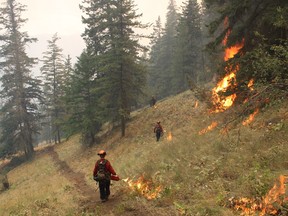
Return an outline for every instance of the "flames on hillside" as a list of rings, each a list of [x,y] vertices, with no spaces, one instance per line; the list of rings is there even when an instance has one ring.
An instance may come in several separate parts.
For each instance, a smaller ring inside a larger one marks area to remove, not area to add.
[[[250,124],[254,119],[256,115],[259,111],[258,107],[247,119],[242,122],[242,126],[243,124],[245,126]]]
[[[167,135],[167,141],[172,141],[173,136],[172,138],[172,132],[170,130]]]
[[[200,130],[198,134],[201,135],[202,135],[208,132],[209,131],[213,130],[218,124],[217,122],[212,122],[208,127],[201,130],[201,132]]]
[[[216,86],[212,90],[212,101],[214,106],[214,110],[211,112],[222,112],[226,110],[233,105],[234,102],[237,96],[235,93],[227,96],[224,96],[220,93],[224,93],[230,88],[237,85],[236,78],[236,74],[239,69],[239,67],[237,66],[233,68],[232,66],[226,66],[225,69],[226,74],[224,78],[218,82]],[[244,39],[240,42],[235,44],[235,45],[230,47],[226,47],[227,45],[227,41],[232,30],[228,30],[222,42],[222,43],[225,48],[224,61],[227,61],[232,58],[243,48],[244,44]],[[226,18],[224,23],[227,27],[228,22],[228,18]]]
[[[236,93],[229,94],[228,91],[236,87],[237,85],[236,75],[239,70],[239,65],[233,66],[228,64],[225,68],[226,75],[220,80],[212,90],[212,96],[213,110],[211,110],[211,113],[217,113],[222,112],[228,109],[232,106],[234,102],[237,97]],[[243,48],[244,44],[244,39],[232,46],[227,47],[227,42],[229,37],[231,33],[231,29],[228,29],[222,42],[222,44],[225,48],[224,59],[225,62],[234,57]],[[246,126],[250,124],[254,119],[255,115],[260,111],[257,108],[247,119],[242,122],[243,125]],[[198,132],[200,136],[212,130],[218,125],[214,122],[206,128],[205,128]],[[251,90],[249,91],[253,91],[254,80],[252,78],[246,86]],[[227,27],[229,21],[227,17],[224,21],[224,25]]]
[[[122,180],[127,183],[130,189],[140,194],[149,200],[155,199],[160,197],[162,189],[162,186],[157,186],[152,182],[154,181],[145,179],[143,175],[136,180],[134,182],[133,180],[128,178]]]
[[[270,191],[263,197],[260,199],[238,198],[238,199],[233,197],[229,199],[229,207],[241,212],[241,215],[248,216],[256,215],[260,216],[271,215],[284,215],[283,212],[282,205],[286,204],[287,206],[288,202],[288,196],[286,190],[286,185],[288,182],[288,176],[281,175]]]

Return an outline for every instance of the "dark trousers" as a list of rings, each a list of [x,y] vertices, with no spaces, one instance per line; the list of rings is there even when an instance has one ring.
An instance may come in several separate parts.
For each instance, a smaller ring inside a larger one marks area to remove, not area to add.
[[[156,132],[156,141],[160,141],[159,140],[161,136],[161,132]]]
[[[100,181],[99,182],[100,199],[102,200],[104,200],[108,199],[108,198],[110,194],[110,185],[111,181],[109,180],[102,180]]]

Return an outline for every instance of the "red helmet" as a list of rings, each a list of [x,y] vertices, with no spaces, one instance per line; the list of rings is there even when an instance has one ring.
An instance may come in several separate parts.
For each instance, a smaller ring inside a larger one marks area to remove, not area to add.
[[[106,155],[106,154],[105,150],[100,150],[98,153],[98,155]]]

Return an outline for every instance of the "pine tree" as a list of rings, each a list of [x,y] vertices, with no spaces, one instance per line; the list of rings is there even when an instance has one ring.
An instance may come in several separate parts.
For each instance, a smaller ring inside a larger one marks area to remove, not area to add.
[[[120,121],[121,126],[122,136],[125,135],[126,122],[129,117],[131,110],[131,106],[136,103],[138,95],[143,93],[142,88],[146,78],[144,73],[145,69],[140,60],[139,53],[141,47],[134,31],[135,28],[142,28],[144,27],[137,19],[141,16],[136,14],[133,2],[129,0],[109,1],[90,1],[86,0],[86,8],[83,4],[81,7],[84,13],[88,16],[83,18],[83,22],[87,27],[83,35],[86,41],[87,47],[95,57],[97,64],[95,71],[100,74],[105,74],[101,84],[105,90],[102,99],[106,103],[106,108],[110,115],[110,119],[114,122]]]
[[[158,80],[161,79],[159,71],[159,69],[161,66],[161,60],[160,55],[162,47],[162,43],[161,45],[163,34],[163,29],[160,17],[160,15],[153,26],[153,31],[151,35],[150,47],[150,54],[148,71],[147,84],[148,85],[150,90],[149,93],[152,95],[156,95],[159,90]]]
[[[37,41],[35,39],[29,37],[27,33],[21,31],[21,26],[27,21],[21,17],[21,13],[25,10],[25,6],[18,3],[14,0],[7,0],[5,7],[1,8],[0,23],[2,32],[0,37],[1,43],[0,51],[1,53],[1,58],[0,67],[2,74],[1,80],[2,84],[1,96],[4,101],[4,104],[1,109],[2,116],[1,121],[2,135],[1,140],[10,152],[14,152],[18,150],[23,150],[27,158],[32,157],[34,152],[33,143],[33,135],[39,131],[39,127],[38,123],[40,116],[38,109],[38,105],[41,99],[40,81],[32,77],[31,70],[37,59],[28,57],[25,48],[28,43]]]
[[[211,80],[215,82],[216,80],[216,73],[215,68],[220,64],[218,63],[223,61],[223,57],[216,52],[211,52],[207,49],[207,45],[212,41],[214,40],[214,39],[213,35],[209,34],[209,24],[216,19],[217,19],[217,10],[213,7],[209,6],[204,2],[206,1],[202,1],[200,7],[201,5],[201,21],[202,43],[203,47],[202,45],[203,53],[202,51],[203,59],[203,68],[204,74],[202,74],[201,79],[205,81],[210,82]]]
[[[98,89],[98,82],[99,76],[96,75],[94,70],[95,66],[95,61],[94,57],[90,55],[87,51],[83,51],[76,64],[72,74],[70,83],[68,83],[68,87],[66,93],[65,100],[67,115],[66,121],[65,128],[69,135],[81,132],[82,142],[83,146],[90,146],[96,142],[95,135],[100,129],[103,119],[103,110],[104,110],[99,101],[100,97],[104,92]]]
[[[174,76],[175,81],[174,88],[181,90],[187,89],[187,81],[189,80],[196,84],[199,81],[200,77],[203,72],[202,67],[203,64],[202,59],[202,49],[203,51],[202,43],[201,20],[200,7],[196,0],[187,0],[183,5],[182,12],[180,16],[178,27],[177,41],[176,54],[175,61],[176,61],[174,70],[176,73]]]
[[[59,38],[56,33],[52,38],[53,39],[48,41],[48,50],[43,53],[43,61],[42,59],[43,64],[40,69],[44,80],[44,91],[46,116],[47,124],[51,131],[50,135],[51,134],[53,138],[55,143],[61,143],[61,127],[60,129],[62,114],[63,116],[63,103],[61,103],[61,99],[64,95],[65,89],[65,69],[64,58],[62,53],[62,49],[57,45],[57,41],[61,38]]]
[[[154,93],[160,98],[162,98],[172,94],[176,93],[173,87],[175,84],[174,80],[175,76],[175,56],[176,40],[178,20],[178,14],[176,8],[176,4],[174,0],[170,0],[168,7],[168,11],[166,15],[166,23],[164,29],[163,35],[159,41],[152,48],[154,53],[152,53],[150,60],[150,70],[149,72],[150,78],[155,84],[150,87],[156,89],[157,92]]]
[[[65,82],[64,88],[66,88],[70,86],[66,86],[70,83],[71,83],[71,78],[73,71],[72,60],[69,54],[65,60],[64,65],[64,81],[65,79],[64,84]]]
[[[221,1],[217,4],[221,9],[218,18],[210,24],[210,32],[215,34],[216,38],[213,42],[208,45],[214,50],[222,46],[219,46],[225,37],[229,36],[227,42],[227,47],[232,46],[239,42],[243,41],[244,45],[240,52],[233,59],[229,60],[228,64],[237,65],[238,70],[237,75],[238,91],[242,91],[252,78],[255,82],[268,84],[275,80],[282,81],[287,79],[287,53],[288,41],[287,43],[288,31],[287,23],[288,17],[288,2],[284,0],[275,1],[265,0],[246,1],[236,0],[231,1]],[[214,5],[215,1],[205,0],[208,5]],[[226,21],[226,25],[223,26],[224,21]]]

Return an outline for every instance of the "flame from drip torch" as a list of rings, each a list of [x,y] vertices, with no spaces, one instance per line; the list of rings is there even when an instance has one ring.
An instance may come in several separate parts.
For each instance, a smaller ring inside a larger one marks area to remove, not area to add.
[[[200,130],[198,134],[201,135],[202,135],[208,132],[209,131],[213,130],[218,124],[217,122],[212,122],[208,127],[201,130],[201,132]]]
[[[233,208],[237,210],[242,211],[241,215],[255,215],[257,211],[260,214],[256,214],[260,216],[271,215],[276,215],[278,212],[277,206],[281,206],[284,202],[288,202],[288,198],[286,194],[286,184],[288,180],[288,176],[281,175],[270,191],[260,200],[246,198],[234,199],[235,198],[230,199],[231,203],[233,204]]]
[[[127,183],[131,190],[138,192],[139,193],[147,199],[150,200],[155,199],[159,197],[162,190],[162,186],[155,187],[152,181],[153,180],[145,180],[143,175],[142,175],[135,181],[132,180],[128,178],[122,180]]]
[[[167,136],[167,140],[170,141],[172,141],[172,133],[173,132],[169,131]]]

